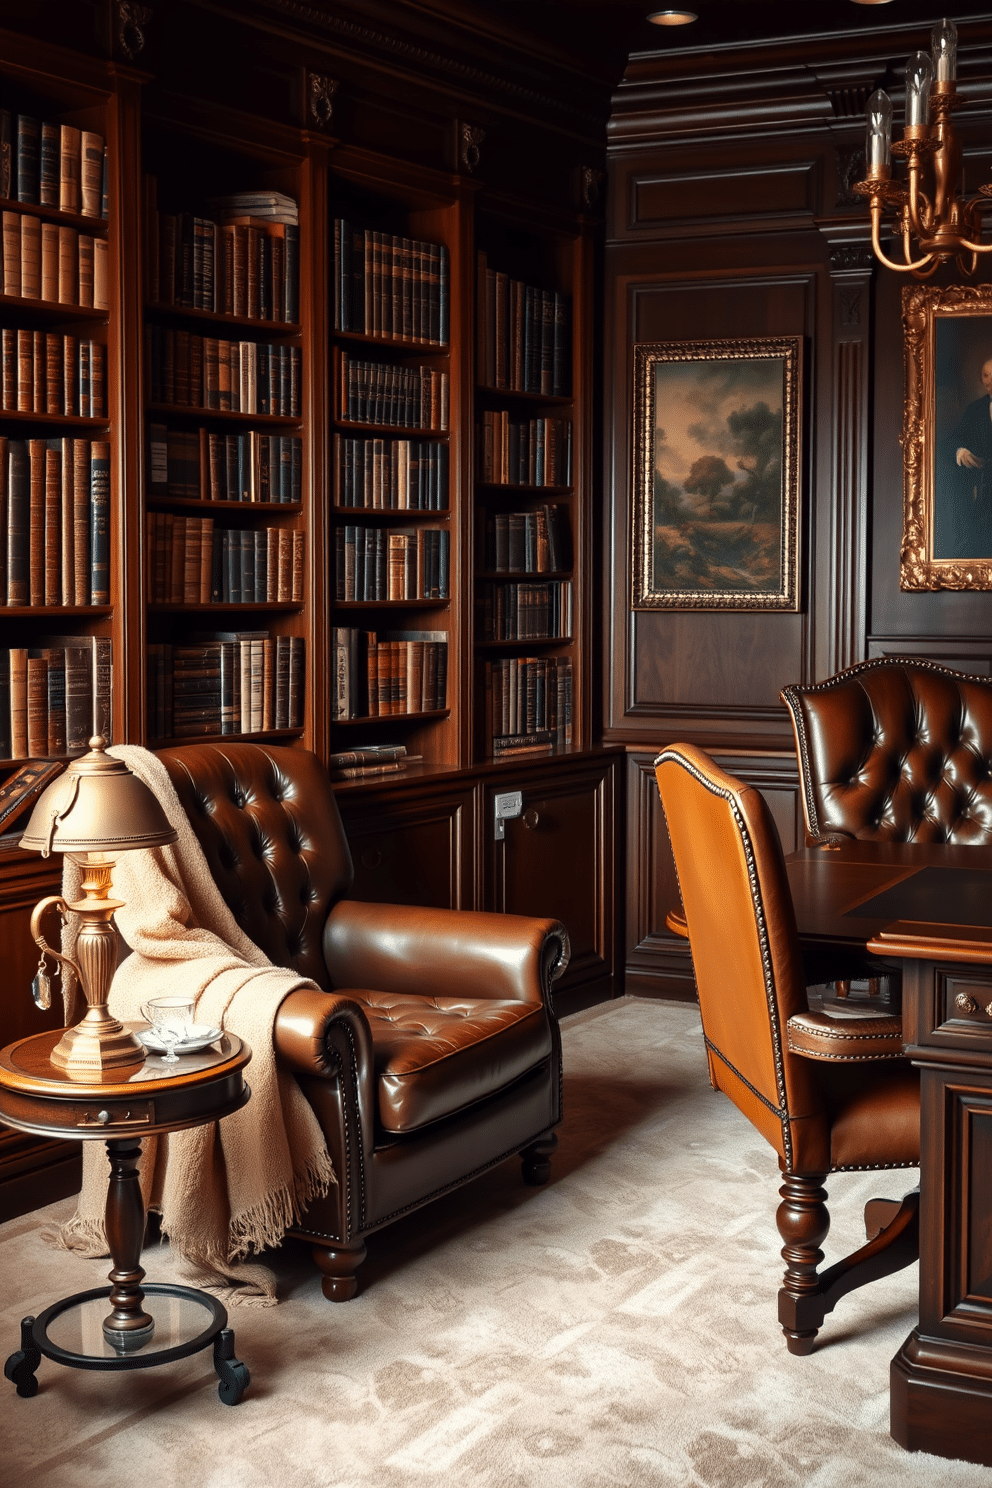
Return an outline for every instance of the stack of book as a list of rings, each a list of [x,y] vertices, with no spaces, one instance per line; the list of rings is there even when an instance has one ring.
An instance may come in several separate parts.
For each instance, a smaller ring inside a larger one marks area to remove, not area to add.
[[[150,512],[146,514],[148,565],[148,595],[151,602],[196,604],[303,603],[305,532],[285,528],[217,529],[212,518],[185,517],[174,513]]]
[[[272,635],[265,631],[209,632],[190,637],[189,644],[153,643],[148,646],[148,731],[157,739],[257,733],[303,727],[304,710],[304,639],[298,636]]]
[[[72,125],[40,120],[32,115],[16,114],[0,107],[0,198],[56,209],[63,212],[96,218],[107,218],[107,158],[105,141],[101,135]]]
[[[340,779],[368,777],[403,771],[413,764],[422,763],[423,755],[410,755],[403,744],[389,745],[368,745],[332,754],[327,763],[333,778]]]
[[[0,605],[40,607],[106,605],[110,603],[109,558],[110,443],[85,439],[33,439],[22,441],[0,438]]]
[[[561,293],[534,287],[489,268],[486,253],[478,253],[478,381],[485,387],[545,396],[568,396],[571,374],[569,300]]]
[[[89,738],[96,733],[111,737],[112,642],[108,637],[54,635],[38,637],[32,648],[0,648],[0,758],[31,758],[79,753],[87,750]]]
[[[212,410],[284,417],[300,417],[301,347],[262,342],[229,341],[156,325],[145,327],[146,374],[152,403]]]
[[[14,298],[81,307],[103,312],[109,310],[108,243],[106,238],[90,236],[76,229],[10,210],[3,210],[2,215],[3,254],[0,263],[0,294]]]
[[[340,602],[374,602],[448,598],[450,536],[446,528],[421,528],[415,531],[346,525],[336,530],[336,600]]]
[[[395,439],[355,439],[335,434],[336,503],[341,506],[388,510],[448,510],[448,445],[442,442]]]
[[[9,412],[100,418],[106,417],[106,347],[99,342],[75,336],[20,329],[4,328],[0,334],[2,353],[2,409]]]
[[[479,479],[486,483],[540,486],[570,486],[572,479],[572,420],[556,418],[537,418],[524,422],[511,422],[507,411],[484,411],[481,423],[476,426]]]
[[[359,228],[342,219],[334,219],[334,325],[336,330],[379,337],[388,341],[445,346],[448,339],[449,260],[446,246]]]
[[[444,430],[448,428],[449,404],[449,373],[423,366],[401,367],[355,360],[342,351],[339,355],[339,417],[343,420],[387,426]]]
[[[572,584],[570,580],[554,580],[545,582],[486,583],[482,585],[482,640],[512,641],[531,639],[566,639],[570,637],[572,624]]]
[[[446,707],[447,635],[442,631],[390,631],[382,635],[344,627],[331,629],[332,656],[335,662],[335,685],[332,701],[332,717],[336,720],[422,713],[442,710]]]
[[[572,663],[569,657],[519,657],[486,664],[486,725],[493,758],[534,749],[549,752],[570,748],[572,740]]]
[[[170,214],[158,210],[156,178],[146,177],[148,297],[154,305],[204,310],[236,317],[295,324],[299,318],[299,231],[297,203],[277,193],[247,193],[239,197],[213,199],[208,206],[218,220],[188,212]],[[267,205],[276,198],[288,204],[277,217],[267,215]]]
[[[480,507],[477,518],[478,529],[483,535],[483,566],[487,571],[495,573],[560,573],[571,569],[571,549],[569,511],[566,505],[544,505],[531,512],[489,513]]]
[[[224,435],[201,428],[194,430],[177,430],[153,423],[149,430],[149,494],[153,496],[216,501],[292,504],[302,500],[302,440],[299,436],[267,434],[256,431]]]

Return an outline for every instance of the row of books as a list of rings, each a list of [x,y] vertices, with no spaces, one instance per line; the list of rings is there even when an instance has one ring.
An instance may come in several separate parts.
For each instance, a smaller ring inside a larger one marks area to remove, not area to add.
[[[485,411],[476,429],[479,479],[487,483],[541,486],[569,486],[572,481],[572,420],[556,418],[537,418],[522,422],[513,422],[506,411]]]
[[[305,532],[282,528],[216,529],[213,518],[186,517],[168,512],[147,512],[148,596],[152,602],[194,604],[303,603]]]
[[[339,417],[343,420],[398,427],[447,430],[449,418],[449,372],[423,366],[405,367],[355,360],[342,352],[339,359]]]
[[[34,439],[22,441],[0,437],[0,604],[11,606],[80,606],[109,604],[109,543],[110,443],[85,439]]]
[[[439,511],[448,509],[448,447],[445,442],[396,439],[359,439],[335,435],[336,503],[340,506],[380,510],[424,510]]]
[[[403,744],[391,745],[367,745],[331,754],[328,759],[328,769],[334,779],[362,778],[403,771],[413,764],[421,763],[424,756],[410,754]]]
[[[526,284],[488,266],[487,254],[478,252],[478,308],[477,379],[483,386],[545,396],[567,396],[571,384],[570,305],[566,295]]]
[[[572,744],[572,662],[570,657],[514,657],[486,664],[485,673],[487,739],[494,757],[547,748],[545,752],[566,749]]]
[[[265,434],[258,431],[224,435],[209,431],[204,427],[194,430],[176,430],[160,424],[149,425],[149,495],[163,497],[256,503],[298,504],[302,498],[302,439],[298,436]]]
[[[573,585],[570,580],[554,580],[541,583],[483,583],[481,593],[482,618],[481,639],[488,640],[558,639],[571,637]]]
[[[446,704],[447,660],[447,634],[442,631],[387,631],[384,635],[340,626],[331,630],[331,652],[335,669],[335,682],[332,694],[332,718],[336,720],[414,714],[443,710]]]
[[[75,336],[22,329],[4,328],[0,334],[2,354],[2,409],[6,412],[32,413],[59,416],[77,416],[101,419],[106,417],[106,348],[102,343]]]
[[[450,532],[444,528],[420,528],[415,531],[344,525],[336,529],[336,601],[399,601],[421,599],[447,599],[449,595]]]
[[[105,140],[98,133],[24,114],[12,114],[7,108],[0,108],[0,198],[13,199],[29,204],[52,207],[60,211],[92,217],[107,217],[107,162]]]
[[[402,343],[444,345],[448,344],[449,257],[445,246],[360,228],[340,218],[334,220],[334,329],[369,335]]]
[[[565,504],[552,504],[521,512],[493,513],[479,507],[477,515],[477,530],[482,534],[484,570],[495,573],[525,573],[564,572],[570,570],[572,558],[569,510]]]
[[[299,226],[227,209],[218,213],[220,221],[188,212],[168,213],[157,210],[157,180],[149,176],[146,180],[147,230],[147,293],[151,302],[163,306],[196,309],[246,318],[293,324],[299,320]]]
[[[266,631],[208,632],[191,637],[188,644],[152,643],[147,646],[148,686],[148,730],[155,739],[200,737],[210,735],[252,734],[304,726],[305,641],[301,636],[271,635]]]
[[[89,737],[98,732],[110,738],[112,669],[112,643],[108,637],[72,636],[41,636],[31,648],[0,648],[0,759],[17,759],[74,754],[87,750]]]
[[[3,251],[0,272],[0,293],[10,297],[107,311],[109,307],[108,243],[105,238],[91,236],[69,227],[10,210],[2,212]]]
[[[229,341],[151,324],[145,328],[146,374],[152,402],[201,409],[287,417],[300,417],[302,358],[301,347],[266,342]]]

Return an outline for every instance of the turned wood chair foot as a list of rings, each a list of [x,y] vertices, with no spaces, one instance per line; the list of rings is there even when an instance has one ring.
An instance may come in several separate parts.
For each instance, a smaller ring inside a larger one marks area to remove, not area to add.
[[[337,1243],[334,1247],[316,1246],[312,1247],[312,1256],[323,1277],[321,1285],[323,1296],[331,1302],[344,1302],[354,1297],[358,1289],[357,1271],[367,1256],[367,1247],[362,1240]]]
[[[543,1185],[550,1179],[551,1159],[558,1146],[558,1138],[554,1132],[525,1148],[521,1153],[523,1183],[533,1186]]]

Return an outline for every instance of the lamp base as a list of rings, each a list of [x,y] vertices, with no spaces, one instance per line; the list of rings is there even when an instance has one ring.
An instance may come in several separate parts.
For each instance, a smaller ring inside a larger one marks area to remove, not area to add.
[[[68,1029],[50,1055],[51,1063],[66,1071],[69,1077],[87,1083],[111,1082],[106,1072],[139,1067],[146,1057],[146,1050],[139,1040],[116,1019],[108,1017],[103,1009],[103,1018],[89,1022],[89,1014],[78,1024]]]

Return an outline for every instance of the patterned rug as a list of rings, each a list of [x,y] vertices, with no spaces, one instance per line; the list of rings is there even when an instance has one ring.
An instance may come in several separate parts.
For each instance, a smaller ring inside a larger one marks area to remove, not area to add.
[[[290,1245],[277,1255],[281,1302],[276,1308],[232,1310],[238,1353],[254,1376],[246,1399],[232,1410],[219,1402],[208,1354],[157,1369],[110,1376],[41,1363],[39,1395],[24,1401],[2,1380],[0,1411],[7,1469],[34,1488],[129,1488],[133,1484],[228,1488],[817,1488],[990,1488],[989,1469],[904,1453],[888,1435],[888,1363],[915,1321],[916,1267],[842,1300],[809,1358],[790,1357],[775,1317],[781,1266],[774,1216],[778,1183],[774,1154],[730,1103],[709,1088],[698,1018],[692,1007],[626,999],[576,1015],[564,1023],[566,1118],[549,1186],[528,1190],[514,1161],[371,1239],[362,1295],[347,1305],[326,1304],[304,1249]],[[102,1284],[108,1264],[46,1249],[38,1232],[73,1206],[63,1203],[0,1227],[3,1354],[17,1345],[19,1318],[65,1294]],[[829,1185],[834,1223],[826,1246],[828,1263],[862,1242],[861,1210],[870,1196],[897,1197],[916,1182],[916,1174],[838,1175]],[[173,1280],[168,1247],[153,1246],[143,1256],[149,1280]]]

